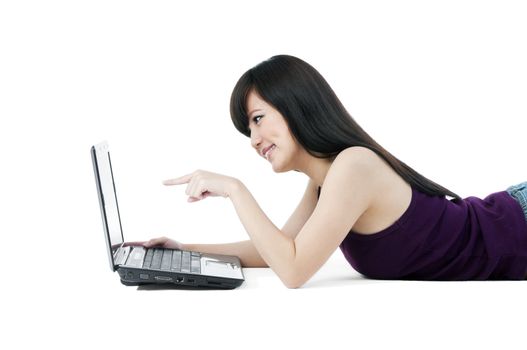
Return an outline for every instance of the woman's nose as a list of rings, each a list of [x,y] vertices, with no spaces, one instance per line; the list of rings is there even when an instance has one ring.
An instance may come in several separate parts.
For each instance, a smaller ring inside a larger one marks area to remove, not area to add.
[[[257,132],[253,131],[251,131],[251,143],[252,147],[257,148],[258,148],[261,143],[261,137]]]

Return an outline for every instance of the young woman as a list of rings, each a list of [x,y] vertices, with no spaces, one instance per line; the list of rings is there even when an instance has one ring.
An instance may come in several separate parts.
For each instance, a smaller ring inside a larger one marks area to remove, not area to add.
[[[209,196],[229,197],[251,240],[227,244],[183,244],[165,237],[155,238],[143,244],[148,247],[158,246],[239,256],[244,267],[270,267],[289,288],[301,287],[320,268],[338,247],[355,270],[370,278],[387,279],[458,280],[525,279],[527,270],[527,182],[481,199],[473,197],[462,199],[456,194],[424,177],[381,147],[351,117],[323,77],[309,64],[293,56],[279,55],[264,61],[242,75],[233,90],[230,105],[232,121],[239,132],[247,136],[258,155],[267,159],[275,172],[300,171],[309,178],[303,198],[283,228],[276,227],[267,217],[243,183],[235,178],[200,170],[178,178],[165,181],[165,185],[185,185],[189,202],[199,201]]]

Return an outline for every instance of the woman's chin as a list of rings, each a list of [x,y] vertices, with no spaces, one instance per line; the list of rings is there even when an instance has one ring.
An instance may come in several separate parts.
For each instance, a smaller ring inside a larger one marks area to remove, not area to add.
[[[292,170],[280,165],[279,163],[274,162],[272,163],[271,163],[273,171],[276,173],[281,173],[286,172],[290,170]]]

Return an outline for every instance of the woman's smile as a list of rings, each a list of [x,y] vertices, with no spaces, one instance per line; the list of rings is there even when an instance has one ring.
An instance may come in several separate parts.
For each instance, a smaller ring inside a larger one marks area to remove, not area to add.
[[[264,155],[267,160],[269,161],[271,156],[271,155],[275,149],[276,147],[277,146],[273,144],[269,149],[269,150],[266,151]]]

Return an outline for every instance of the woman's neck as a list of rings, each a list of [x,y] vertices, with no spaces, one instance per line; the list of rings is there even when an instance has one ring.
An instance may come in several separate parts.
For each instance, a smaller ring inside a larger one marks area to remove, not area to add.
[[[333,162],[334,158],[317,158],[307,153],[299,160],[297,170],[305,174],[314,181],[316,185],[322,187],[326,177],[327,173]]]

